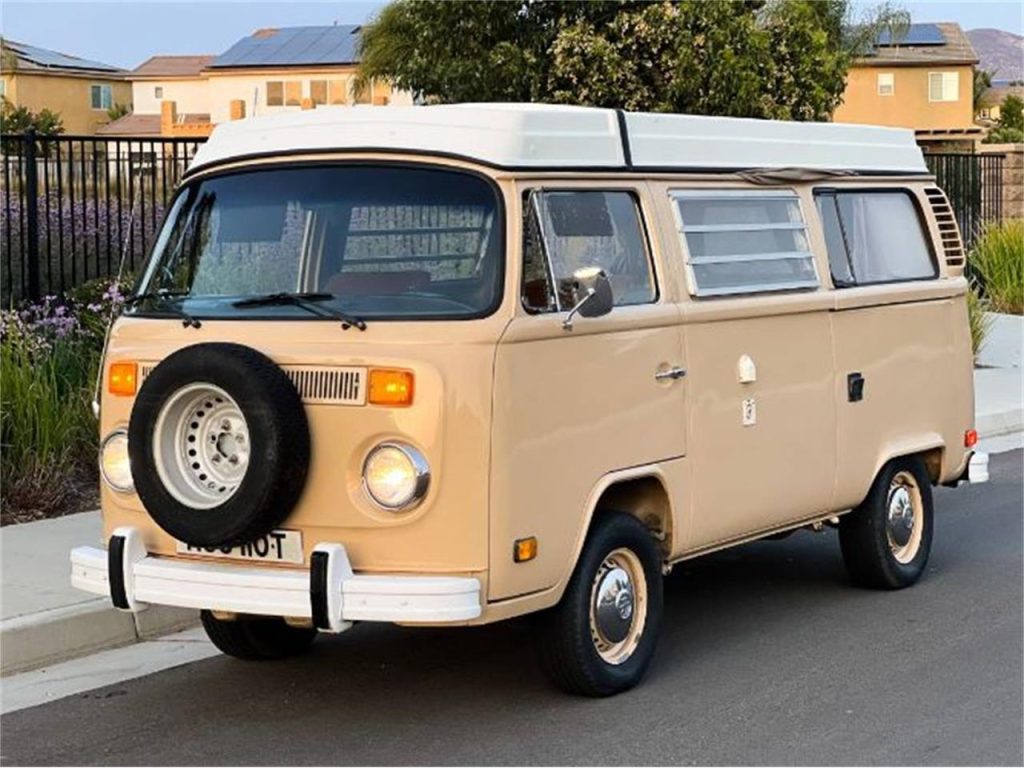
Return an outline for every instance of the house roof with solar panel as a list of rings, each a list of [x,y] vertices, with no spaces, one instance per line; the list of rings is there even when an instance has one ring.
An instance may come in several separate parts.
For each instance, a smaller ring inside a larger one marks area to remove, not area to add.
[[[880,33],[870,53],[858,61],[861,66],[888,66],[930,64],[977,64],[978,58],[968,39],[958,24],[949,22],[911,24],[905,34],[894,38],[888,30]]]
[[[333,25],[259,29],[251,35],[240,40],[223,53],[215,58],[209,66],[211,70],[246,68],[275,68],[290,67],[303,68],[357,64],[359,60],[358,54],[359,26],[347,25]]]
[[[117,78],[126,75],[126,70],[108,64],[79,57],[4,38],[2,47],[16,58],[18,71],[30,72],[42,74],[47,72],[65,75],[82,75],[91,76],[100,75]]]

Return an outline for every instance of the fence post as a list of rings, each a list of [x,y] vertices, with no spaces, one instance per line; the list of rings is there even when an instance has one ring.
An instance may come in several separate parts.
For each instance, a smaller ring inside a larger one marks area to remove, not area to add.
[[[39,247],[38,196],[38,184],[36,148],[36,131],[30,127],[24,135],[25,179],[26,229],[25,269],[27,273],[28,294],[30,299],[36,301],[41,298],[40,281]]]

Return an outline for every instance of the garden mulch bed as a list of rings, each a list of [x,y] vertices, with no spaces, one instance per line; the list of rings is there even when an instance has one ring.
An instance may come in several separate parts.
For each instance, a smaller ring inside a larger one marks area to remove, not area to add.
[[[51,519],[81,512],[93,510],[99,508],[99,492],[96,478],[82,476],[68,479],[58,504],[49,503],[53,497],[47,498],[47,494],[40,494],[39,500],[18,498],[10,499],[5,496],[0,500],[0,527],[46,519]]]

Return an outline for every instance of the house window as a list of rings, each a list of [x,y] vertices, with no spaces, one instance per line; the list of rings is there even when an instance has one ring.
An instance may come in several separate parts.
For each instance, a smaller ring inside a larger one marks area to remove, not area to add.
[[[312,80],[310,83],[310,97],[314,105],[326,105],[328,102],[328,84],[326,80]]]
[[[983,119],[991,119],[991,108],[985,107],[980,109],[979,113],[979,117]]]
[[[112,97],[112,87],[107,84],[93,84],[90,89],[91,101],[91,108],[95,110],[106,110],[111,108],[113,104]]]
[[[913,199],[904,191],[847,191],[821,190],[816,193],[816,202],[822,222],[833,281],[839,288],[860,285],[935,278],[937,273],[921,218]]]
[[[929,87],[929,102],[954,102],[959,100],[959,74],[956,72],[931,72],[928,79]]]
[[[523,304],[532,313],[569,309],[575,303],[573,272],[581,268],[598,266],[606,272],[611,283],[616,306],[650,303],[657,299],[655,280],[637,201],[631,192],[623,191],[536,191],[527,197],[524,246]]]
[[[333,105],[346,105],[348,102],[348,80],[337,79],[329,81],[329,103]]]
[[[282,81],[266,81],[266,106],[283,106],[284,102],[284,85]]]
[[[155,86],[154,89],[154,97],[157,99],[162,99],[164,94],[164,90],[162,86]]]
[[[894,93],[894,73],[879,73],[877,77],[877,90],[879,96],[892,96]]]
[[[302,81],[289,81],[285,83],[285,106],[300,106],[302,98]]]
[[[791,190],[766,190],[762,191],[694,189],[671,191],[678,227],[686,247],[686,257],[694,293],[698,297],[816,288],[819,284],[798,196]]]

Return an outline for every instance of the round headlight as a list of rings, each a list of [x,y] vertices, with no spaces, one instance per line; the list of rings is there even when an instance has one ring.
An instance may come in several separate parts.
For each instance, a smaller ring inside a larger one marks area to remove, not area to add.
[[[128,436],[126,430],[118,430],[108,435],[103,441],[100,449],[99,464],[102,477],[109,486],[119,492],[130,492],[134,490],[134,485],[131,470],[128,449]]]
[[[363,468],[363,482],[368,495],[375,504],[390,511],[395,511],[407,509],[419,502],[426,494],[430,478],[429,466],[425,458],[417,449],[403,443],[382,443],[374,448],[366,458]]]

